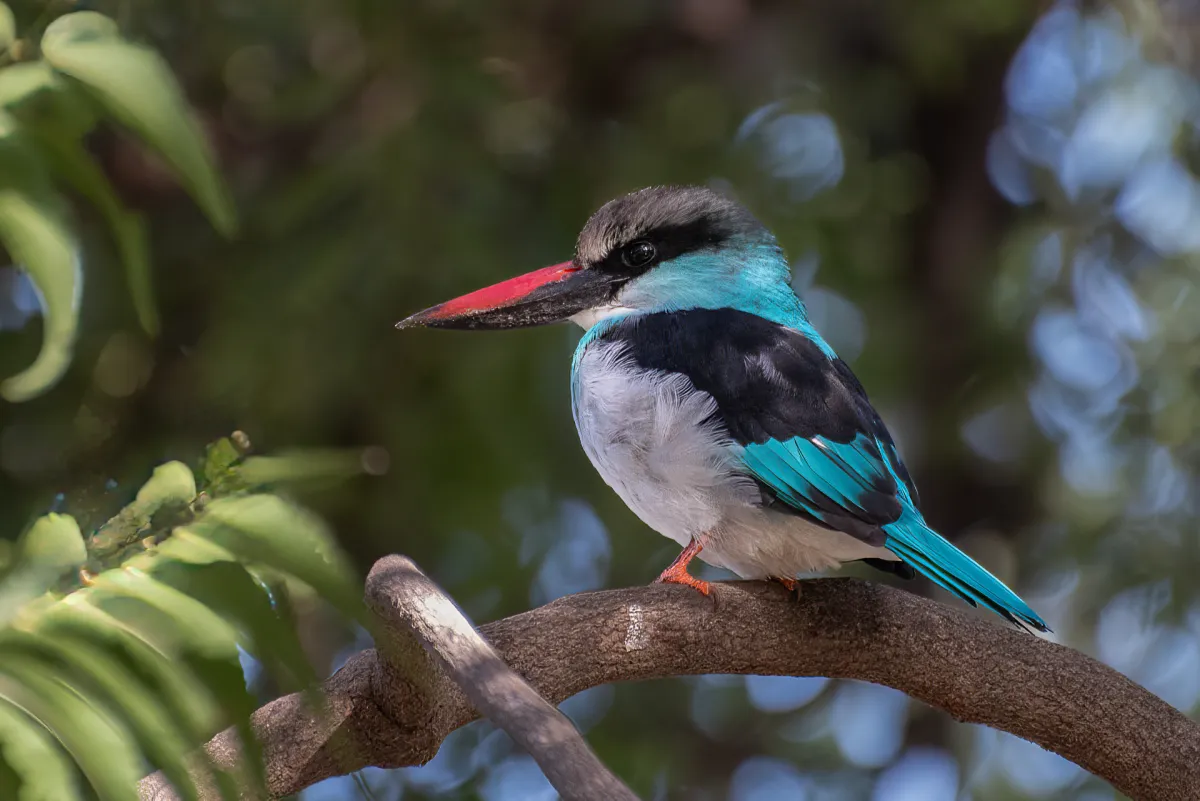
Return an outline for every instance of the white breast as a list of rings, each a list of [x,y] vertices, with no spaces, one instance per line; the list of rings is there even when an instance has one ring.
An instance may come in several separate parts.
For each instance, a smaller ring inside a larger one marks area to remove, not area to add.
[[[574,416],[584,450],[604,480],[648,526],[682,544],[719,526],[729,503],[752,503],[755,491],[752,484],[734,471],[735,444],[727,441],[709,419],[717,409],[712,397],[696,390],[688,378],[680,374],[640,370],[625,356],[623,342],[589,344],[578,362],[573,386]]]
[[[601,477],[648,526],[684,546],[695,537],[705,545],[699,558],[748,578],[789,577],[834,566],[842,561],[869,557],[895,558],[890,552],[869,546],[845,534],[810,525],[797,516],[761,509],[761,494],[755,482],[739,470],[740,446],[728,439],[713,418],[717,408],[712,396],[697,390],[686,375],[640,369],[627,357],[625,343],[600,341],[589,344],[577,360],[572,389],[573,413],[583,448]]]

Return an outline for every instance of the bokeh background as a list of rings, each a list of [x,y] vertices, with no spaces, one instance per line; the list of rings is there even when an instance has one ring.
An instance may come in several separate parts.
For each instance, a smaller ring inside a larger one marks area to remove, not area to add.
[[[119,131],[104,131],[91,143],[124,199],[150,216],[162,337],[142,336],[102,221],[80,205],[86,284],[79,352],[66,380],[38,401],[0,407],[0,527],[10,538],[63,494],[115,512],[161,460],[195,458],[207,441],[241,428],[260,451],[306,446],[363,448],[366,477],[304,497],[330,520],[362,571],[385,552],[409,553],[481,623],[581,590],[649,582],[675,555],[675,546],[644,527],[596,477],[577,443],[568,403],[568,361],[579,332],[566,326],[491,334],[392,330],[411,311],[513,274],[568,258],[585,217],[609,197],[653,183],[709,183],[737,195],[779,234],[815,323],[860,375],[901,445],[932,523],[1028,597],[1064,642],[1097,656],[1190,714],[1200,699],[1200,272],[1200,88],[1196,76],[1200,5],[1184,0],[1049,4],[1024,0],[695,0],[554,2],[550,0],[116,0],[90,3],[167,56],[208,130],[245,222],[235,241],[219,238],[162,166]],[[1023,740],[954,721],[887,688],[848,681],[716,676],[594,689],[563,704],[602,758],[645,798],[750,801],[1114,800],[1109,786]],[[332,780],[303,793],[304,801],[427,799],[541,800],[555,797],[533,763],[491,726],[479,722],[453,735],[429,766]],[[10,375],[32,360],[40,339],[36,297],[20,272],[0,268],[0,368]],[[312,657],[326,673],[366,641],[317,608],[303,626]],[[246,673],[266,698],[272,691],[249,659]]]

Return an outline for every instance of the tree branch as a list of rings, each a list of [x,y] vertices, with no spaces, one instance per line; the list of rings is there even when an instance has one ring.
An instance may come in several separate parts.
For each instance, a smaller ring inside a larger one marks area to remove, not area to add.
[[[859,679],[893,687],[963,720],[1011,732],[1059,754],[1112,783],[1117,790],[1138,801],[1193,801],[1200,783],[1200,726],[1122,675],[1083,654],[894,588],[848,579],[804,581],[798,603],[781,588],[761,581],[716,584],[716,603],[684,587],[662,585],[580,594],[483,626],[480,631],[504,661],[553,704],[598,684],[710,673],[815,676]],[[293,793],[320,780],[372,765],[388,768],[422,764],[432,758],[445,736],[477,717],[476,708],[452,678],[428,658],[412,635],[396,631],[383,652],[362,651],[326,682],[326,716],[311,712],[299,694],[278,699],[254,713],[253,723],[265,750],[269,790],[276,796]],[[235,767],[240,754],[235,735],[225,731],[207,747],[218,764]],[[368,584],[368,603],[377,610],[395,602],[385,581]],[[156,775],[142,781],[142,798],[162,798],[162,779]]]
[[[636,796],[599,761],[570,721],[514,673],[483,639],[449,597],[406,557],[390,556],[378,561],[367,578],[367,599],[389,631],[415,635],[439,669],[452,679],[479,713],[503,729],[538,763],[549,782],[565,801],[637,801]]]

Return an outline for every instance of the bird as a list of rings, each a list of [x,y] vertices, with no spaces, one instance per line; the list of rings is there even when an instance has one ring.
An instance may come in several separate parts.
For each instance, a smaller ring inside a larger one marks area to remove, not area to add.
[[[396,324],[396,328],[509,329],[572,321],[585,330],[571,359],[570,390],[573,417],[584,452],[604,481],[648,527],[681,545],[681,553],[656,579],[711,595],[712,585],[688,572],[694,557],[746,579],[775,580],[795,592],[799,577],[858,561],[907,579],[919,573],[972,605],[989,609],[1026,631],[1049,632],[1046,623],[1014,591],[929,526],[920,511],[917,489],[890,433],[855,374],[814,327],[792,284],[790,265],[774,235],[741,203],[705,186],[653,186],[618,197],[599,208],[581,229],[572,260],[527,273],[422,310]]]

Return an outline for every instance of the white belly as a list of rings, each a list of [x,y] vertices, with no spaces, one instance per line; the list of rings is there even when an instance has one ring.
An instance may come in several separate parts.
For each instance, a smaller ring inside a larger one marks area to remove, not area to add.
[[[895,558],[889,551],[867,545],[851,536],[812,525],[797,516],[763,509],[757,484],[740,470],[740,446],[728,439],[719,425],[710,421],[717,405],[710,395],[697,390],[683,374],[639,370],[623,356],[624,345],[618,342],[589,344],[577,360],[572,389],[573,413],[584,451],[604,480],[648,526],[684,546],[694,538],[704,546],[699,558],[747,578],[790,577],[835,566],[841,562],[865,558]]]

